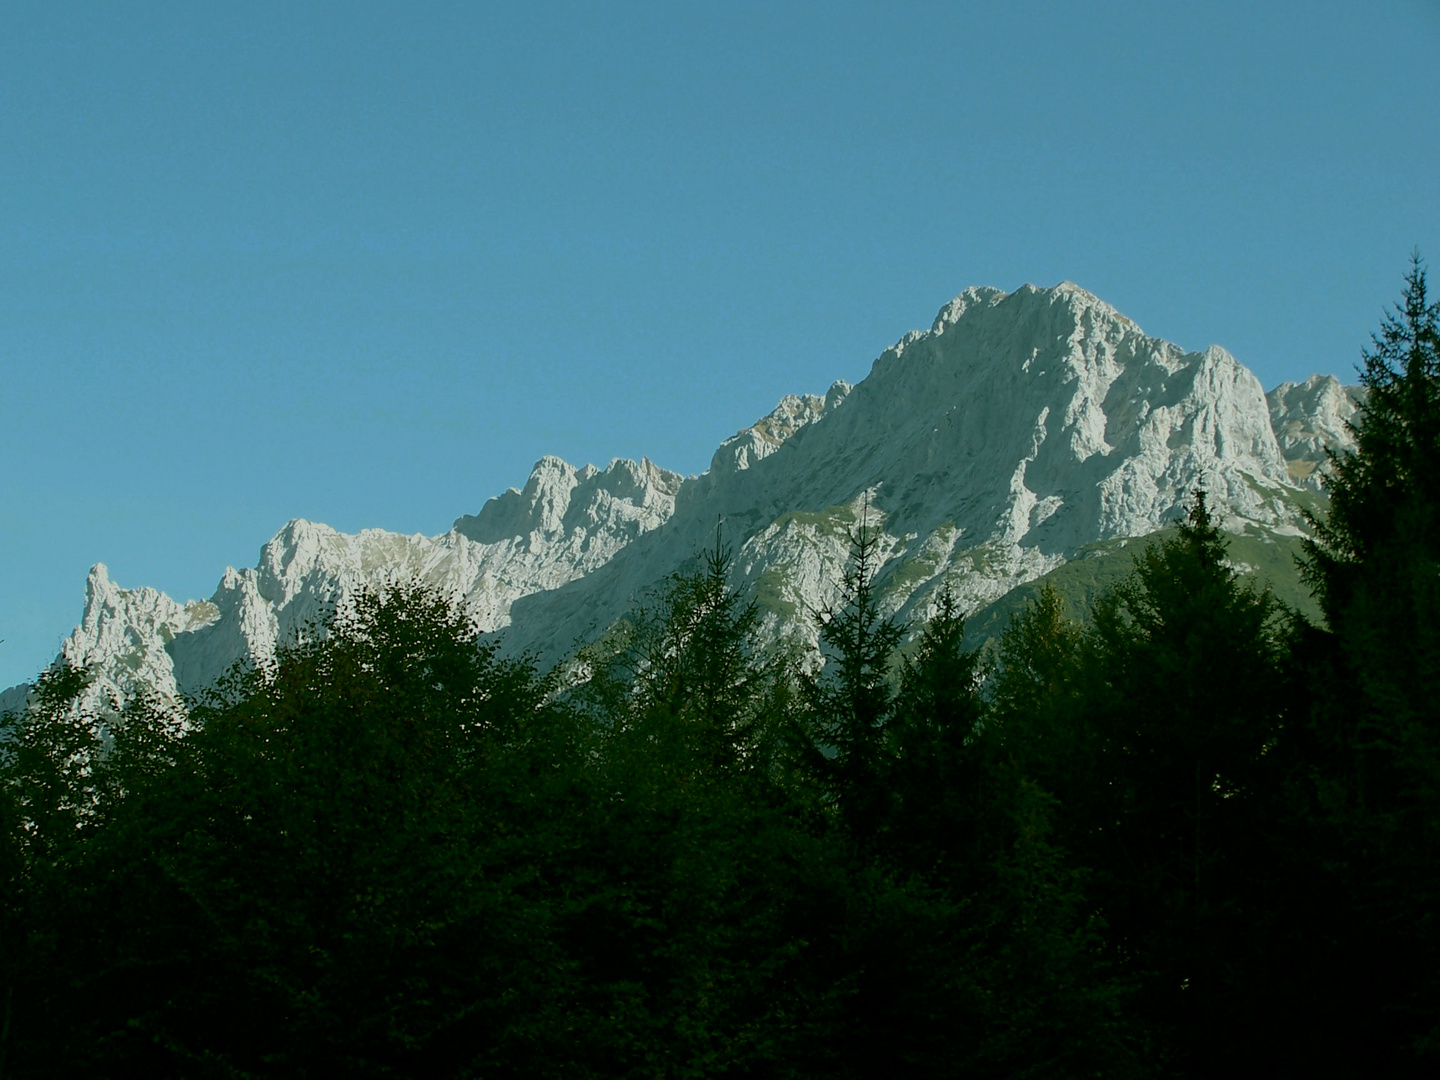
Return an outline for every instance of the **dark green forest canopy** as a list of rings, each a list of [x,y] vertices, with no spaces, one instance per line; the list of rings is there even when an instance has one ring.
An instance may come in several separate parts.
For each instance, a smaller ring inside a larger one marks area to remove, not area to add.
[[[1436,713],[1440,442],[1439,316],[1418,260],[1366,358],[1356,454],[1332,462],[1331,509],[1302,551],[1305,591],[1296,588],[1284,538],[1224,535],[1200,492],[1186,520],[1144,541],[1101,546],[966,622],[948,596],[925,626],[902,628],[879,614],[874,536],[856,531],[838,602],[815,616],[827,663],[818,672],[764,643],[760,608],[728,587],[722,546],[559,674],[479,639],[457,603],[414,586],[366,594],[327,630],[256,671],[239,670],[186,713],[143,698],[102,718],[76,708],[85,673],[58,668],[41,679],[29,714],[5,717],[0,753],[0,1075],[552,1077],[1201,1076],[1271,1073],[1433,1075],[1440,1053],[1435,912],[1440,896],[1440,728]]]

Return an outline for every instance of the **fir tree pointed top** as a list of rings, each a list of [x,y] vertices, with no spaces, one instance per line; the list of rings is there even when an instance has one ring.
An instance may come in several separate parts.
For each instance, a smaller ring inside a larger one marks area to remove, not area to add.
[[[1193,549],[1202,566],[1208,571],[1212,571],[1223,563],[1226,553],[1226,544],[1221,530],[1209,508],[1207,492],[1203,487],[1197,487],[1194,492],[1193,500],[1185,518],[1178,526],[1182,540]]]
[[[1302,572],[1312,586],[1333,628],[1337,615],[1349,602],[1355,570],[1403,534],[1423,544],[1440,498],[1440,302],[1429,299],[1424,262],[1414,253],[1400,303],[1384,315],[1379,331],[1372,336],[1372,347],[1362,352],[1361,382],[1368,393],[1351,428],[1357,441],[1354,453],[1332,455],[1327,487],[1331,497],[1326,518],[1310,517],[1315,539],[1307,543]]]

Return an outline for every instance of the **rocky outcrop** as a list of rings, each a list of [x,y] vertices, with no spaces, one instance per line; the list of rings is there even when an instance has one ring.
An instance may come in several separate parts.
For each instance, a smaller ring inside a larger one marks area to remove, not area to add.
[[[831,413],[845,401],[854,387],[843,380],[836,380],[825,395],[786,395],[770,414],[723,442],[712,458],[709,474],[718,476],[743,470],[771,454],[799,430]]]
[[[1337,452],[1353,451],[1356,443],[1349,424],[1356,421],[1364,390],[1357,386],[1344,386],[1332,375],[1312,375],[1301,383],[1284,382],[1267,394],[1272,426],[1284,457],[1291,482],[1315,490],[1321,490],[1328,467],[1327,450]]]

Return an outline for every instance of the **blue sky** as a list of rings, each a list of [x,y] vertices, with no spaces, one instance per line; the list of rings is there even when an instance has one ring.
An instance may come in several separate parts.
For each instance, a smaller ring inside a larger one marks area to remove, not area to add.
[[[34,676],[79,618],[88,566],[102,560],[122,586],[156,585],[181,600],[210,595],[226,565],[253,565],[260,545],[291,517],[433,534],[524,477],[545,452],[578,462],[647,455],[666,467],[698,473],[719,441],[768,411],[780,396],[863,378],[874,356],[968,285],[1079,282],[1158,335],[1192,349],[1219,342],[1271,384],[1319,370],[1349,375],[1384,307],[1398,297],[1411,248],[1440,258],[1440,3],[601,4],[10,3],[0,21],[0,600],[0,687]]]

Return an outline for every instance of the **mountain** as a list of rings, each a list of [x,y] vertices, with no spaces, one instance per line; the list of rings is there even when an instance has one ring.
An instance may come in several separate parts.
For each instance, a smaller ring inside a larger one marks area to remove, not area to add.
[[[482,629],[503,632],[506,644],[552,662],[599,635],[676,570],[691,566],[719,532],[734,552],[734,581],[761,604],[769,633],[795,635],[813,648],[815,627],[805,613],[834,599],[848,552],[847,532],[862,522],[881,530],[879,586],[887,609],[903,617],[927,615],[940,589],[950,587],[976,624],[993,628],[1011,590],[1056,573],[1091,586],[1116,570],[1115,552],[1181,517],[1195,487],[1204,486],[1227,528],[1248,544],[1242,562],[1283,573],[1304,529],[1303,508],[1319,506],[1326,448],[1346,450],[1358,393],[1326,375],[1264,391],[1253,374],[1219,346],[1196,353],[1145,335],[1132,320],[1068,281],[1053,288],[970,288],[941,309],[929,331],[912,331],[883,353],[861,383],[836,382],[825,395],[787,396],[770,414],[722,444],[701,476],[682,477],[645,460],[578,469],[553,456],[539,460],[524,487],[504,492],[436,538],[368,530],[352,536],[297,518],[266,543],[255,569],[227,569],[211,599],[182,605],[151,589],[121,589],[98,564],[89,576],[83,620],[62,648],[61,659],[94,666],[93,700],[114,703],[144,687],[172,699],[204,688],[238,659],[262,663],[363,584],[416,577],[464,595]],[[7,692],[0,707],[23,703],[24,687]]]

